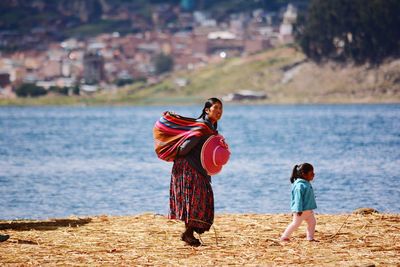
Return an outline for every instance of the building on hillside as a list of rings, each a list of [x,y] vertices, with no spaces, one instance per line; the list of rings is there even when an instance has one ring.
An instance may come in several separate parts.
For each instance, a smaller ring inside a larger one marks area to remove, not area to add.
[[[7,86],[8,84],[9,86],[11,82],[10,79],[10,74],[6,72],[0,72],[0,87],[4,87],[3,88]]]
[[[237,92],[231,93],[223,97],[222,100],[227,102],[234,101],[246,101],[246,100],[250,101],[259,100],[263,100],[268,98],[267,94],[261,91],[246,90],[242,90]]]
[[[103,58],[100,53],[94,51],[90,51],[85,53],[83,60],[84,70],[83,77],[86,84],[97,84],[102,81],[104,80],[104,62]]]
[[[207,53],[208,55],[219,54],[226,55],[221,57],[223,57],[240,55],[244,49],[243,40],[238,39],[236,35],[228,31],[219,31],[215,32],[211,32],[208,34]]]
[[[258,38],[246,39],[244,42],[244,52],[248,54],[251,54],[259,52],[273,47],[273,46],[270,39],[260,37],[256,37]]]
[[[293,26],[296,21],[297,17],[297,9],[291,4],[289,4],[283,16],[283,20],[280,26],[279,31],[279,38],[281,42],[282,43],[286,44],[287,43],[291,43],[294,41],[293,30]]]

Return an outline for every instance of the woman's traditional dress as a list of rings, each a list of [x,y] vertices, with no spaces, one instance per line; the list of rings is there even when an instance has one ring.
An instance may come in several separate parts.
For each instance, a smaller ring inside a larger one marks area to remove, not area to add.
[[[214,216],[214,202],[213,191],[211,185],[211,178],[201,166],[200,157],[201,148],[205,141],[209,136],[217,133],[213,126],[208,120],[185,118],[178,115],[167,112],[166,111],[154,127],[155,147],[157,155],[162,159],[169,161],[174,161],[171,175],[170,190],[170,212],[169,217],[172,219],[178,219],[184,221],[187,226],[192,228],[198,233],[202,233],[209,230],[213,222]]]
[[[169,217],[172,219],[177,219],[185,221],[186,225],[192,228],[199,234],[209,230],[213,223],[214,215],[214,204],[213,191],[211,185],[211,176],[205,176],[192,167],[185,158],[179,158],[175,160],[172,170],[170,188],[170,212]]]

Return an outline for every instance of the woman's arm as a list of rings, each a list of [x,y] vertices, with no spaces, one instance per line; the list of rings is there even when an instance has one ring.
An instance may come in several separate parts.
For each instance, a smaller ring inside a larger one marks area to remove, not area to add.
[[[200,137],[192,137],[184,141],[184,143],[179,147],[178,152],[178,156],[183,156],[187,155],[190,152],[192,148],[196,146],[200,140]]]

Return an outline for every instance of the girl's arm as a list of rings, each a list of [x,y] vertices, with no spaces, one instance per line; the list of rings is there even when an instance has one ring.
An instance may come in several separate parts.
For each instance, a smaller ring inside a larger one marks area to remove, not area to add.
[[[301,216],[303,209],[301,193],[301,189],[300,188],[296,188],[298,189],[294,190],[294,201],[295,203],[294,207],[295,211],[299,217],[300,216]]]

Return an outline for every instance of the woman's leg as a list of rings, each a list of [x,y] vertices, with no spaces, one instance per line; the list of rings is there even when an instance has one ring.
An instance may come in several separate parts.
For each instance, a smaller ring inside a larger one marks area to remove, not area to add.
[[[185,195],[187,199],[187,222],[189,226],[193,228],[193,230],[199,234],[209,231],[210,228],[213,223],[214,215],[214,204],[213,191],[208,177],[205,177],[198,173],[193,173],[192,177],[187,179],[188,180],[187,187],[185,187]]]
[[[186,223],[185,224],[185,230],[184,234],[189,237],[194,238],[195,238],[194,235],[195,230],[190,224]]]
[[[303,214],[300,216],[296,214],[298,213],[293,213],[293,219],[292,223],[288,225],[288,226],[284,232],[281,238],[281,240],[288,240],[292,234],[301,224],[304,219],[304,211]]]
[[[182,235],[182,240],[191,245],[200,245],[200,241],[194,237],[193,233],[196,232],[201,234],[209,230],[213,222],[214,216],[214,204],[213,193],[209,177],[206,177],[197,172],[184,158],[178,158],[174,163],[172,171],[170,187],[170,212],[169,217],[172,219],[179,219],[185,222],[185,231]]]
[[[313,210],[312,212],[311,210],[311,214],[304,220],[307,222],[307,232],[306,230],[307,236],[307,240],[314,240],[314,235],[315,231],[316,221]]]
[[[200,246],[201,244],[199,240],[194,237],[194,229],[187,224],[185,224],[186,231],[182,234],[182,240],[186,242],[188,244],[192,246]]]

